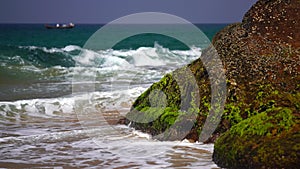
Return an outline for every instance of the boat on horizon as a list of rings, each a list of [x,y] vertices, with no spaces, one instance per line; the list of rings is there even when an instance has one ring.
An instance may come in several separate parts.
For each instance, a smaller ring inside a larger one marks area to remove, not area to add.
[[[70,24],[57,24],[55,25],[45,24],[45,28],[50,29],[70,29],[75,27],[76,26],[72,23],[68,23]]]

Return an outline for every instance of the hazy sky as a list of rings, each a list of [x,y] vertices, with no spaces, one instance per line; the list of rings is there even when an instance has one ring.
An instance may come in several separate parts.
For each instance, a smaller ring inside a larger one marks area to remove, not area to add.
[[[244,14],[257,0],[178,0],[0,0],[0,23],[54,23],[58,22],[91,23],[106,23],[123,16],[139,12],[162,12],[172,14],[183,18],[194,23],[229,23],[241,21]]]

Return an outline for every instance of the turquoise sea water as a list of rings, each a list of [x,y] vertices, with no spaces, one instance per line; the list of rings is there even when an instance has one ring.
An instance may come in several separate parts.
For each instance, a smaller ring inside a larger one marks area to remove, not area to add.
[[[73,44],[71,45],[83,46],[84,44],[90,36],[104,25],[76,25],[75,29],[57,30],[49,30],[44,28],[44,25],[38,24],[0,24],[0,44],[6,46],[4,45],[17,46],[32,46],[49,47],[47,48],[56,47],[60,48]],[[148,41],[144,39],[135,39],[136,42],[132,42],[125,46],[121,48],[125,49],[131,48],[135,48],[146,45],[139,43],[144,42],[148,44],[145,46],[152,47],[153,45],[153,41],[159,41],[164,47],[174,49],[174,44],[166,42],[166,39],[163,40],[155,38],[151,38],[151,36],[147,36]],[[211,40],[213,35],[228,24],[195,24],[199,29],[204,32],[206,36]]]
[[[165,74],[198,58],[201,54],[201,50],[210,44],[208,40],[188,46],[177,40],[163,35],[153,34],[146,34],[138,35],[122,40],[111,48],[95,50],[83,47],[89,39],[102,25],[78,25],[73,29],[46,29],[40,24],[15,24],[9,25],[1,24],[0,29],[0,163],[0,167],[24,168],[39,167],[60,167],[99,168],[128,167],[132,166],[154,168],[171,167],[212,168],[216,167],[211,160],[212,145],[195,144],[183,142],[161,142],[153,140],[147,135],[137,132],[123,126],[113,127],[107,124],[106,116],[113,118],[124,115],[129,109],[134,100],[153,83],[157,81]],[[211,40],[214,34],[226,25],[224,24],[201,24],[196,26]],[[93,90],[86,93],[81,93],[73,87],[77,88],[91,86]],[[77,104],[76,100],[81,100],[86,97],[91,102],[88,106]],[[136,29],[135,25],[118,25],[125,29]],[[109,43],[110,38],[100,40]],[[86,113],[82,118],[78,111]],[[182,34],[190,34],[183,30]],[[78,79],[88,79],[83,82]],[[176,25],[172,25],[169,31]],[[116,35],[112,32],[111,37]],[[146,156],[142,159],[141,154]],[[88,128],[85,123],[89,123]]]
[[[30,99],[44,97],[55,97],[63,95],[70,94],[70,86],[64,84],[58,85],[59,82],[65,82],[71,80],[66,78],[75,64],[80,62],[77,57],[83,50],[82,48],[91,35],[104,25],[77,25],[75,29],[57,30],[51,30],[45,29],[43,25],[2,25],[0,27],[0,90],[3,91],[0,95],[0,100],[6,101],[9,100]],[[124,59],[121,52],[136,51],[141,50],[146,47],[150,50],[160,48],[170,50],[168,54],[173,54],[172,51],[186,51],[190,50],[187,46],[177,40],[165,36],[154,34],[143,34],[126,39],[114,46],[113,49],[106,49],[105,53],[120,51],[120,56],[115,55],[112,57]],[[199,29],[205,33],[210,40],[216,32],[226,25],[220,24],[207,24],[205,25],[197,25]],[[200,48],[210,43],[204,41],[203,44],[194,44]],[[93,67],[101,67],[103,63],[96,63],[94,59]],[[120,27],[135,27],[133,26],[123,25]],[[130,62],[130,56],[126,59]]]

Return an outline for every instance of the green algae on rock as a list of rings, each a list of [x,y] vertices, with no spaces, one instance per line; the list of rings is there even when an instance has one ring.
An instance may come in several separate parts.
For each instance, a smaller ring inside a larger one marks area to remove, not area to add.
[[[142,131],[150,133],[155,136],[155,138],[162,140],[174,140],[183,139],[194,125],[198,112],[199,102],[198,98],[199,98],[198,88],[191,72],[190,71],[191,76],[182,78],[181,76],[185,76],[187,71],[186,66],[170,74],[168,74],[159,81],[160,82],[155,83],[136,100],[130,112],[126,115],[127,123],[131,122],[131,126]],[[187,99],[181,99],[183,98],[189,98]]]
[[[297,168],[298,166],[300,151],[300,132],[299,134],[300,126],[300,116],[292,113],[300,110],[289,107],[273,107],[246,119],[242,121],[223,134],[216,142],[213,157],[214,160],[219,166],[229,168]]]

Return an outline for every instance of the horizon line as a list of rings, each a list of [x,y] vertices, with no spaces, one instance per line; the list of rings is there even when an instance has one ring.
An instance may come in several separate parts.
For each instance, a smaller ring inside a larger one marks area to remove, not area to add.
[[[71,23],[79,25],[105,25],[110,23],[84,23],[68,22],[37,22],[39,23],[35,22],[0,22],[0,24],[39,24],[37,25],[46,24],[66,24]],[[227,22],[229,23],[223,22],[204,22],[202,23],[191,23],[194,24],[227,24],[240,23],[238,22]],[[165,23],[152,23],[155,24],[163,24]],[[135,23],[125,23],[128,24],[137,24]],[[176,24],[184,24],[182,23],[173,23]],[[150,23],[145,23],[145,25],[148,24],[152,24]],[[171,23],[167,23],[165,24],[170,24]]]

